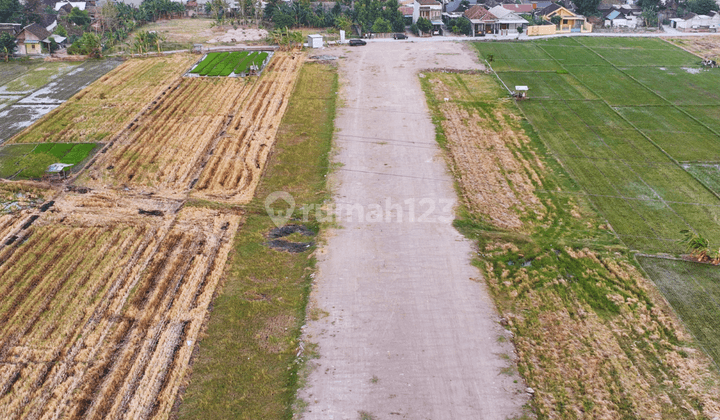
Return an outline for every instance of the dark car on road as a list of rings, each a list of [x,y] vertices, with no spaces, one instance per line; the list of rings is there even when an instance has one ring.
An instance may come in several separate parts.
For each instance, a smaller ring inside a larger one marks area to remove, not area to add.
[[[407,35],[403,33],[395,33],[393,36],[394,39],[407,39]]]
[[[366,45],[366,42],[364,40],[358,39],[352,39],[350,40],[349,41],[349,45],[352,46],[361,46]]]

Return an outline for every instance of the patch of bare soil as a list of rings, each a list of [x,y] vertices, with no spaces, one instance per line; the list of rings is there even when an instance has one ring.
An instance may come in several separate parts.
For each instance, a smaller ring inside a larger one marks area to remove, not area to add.
[[[223,35],[217,35],[213,38],[206,42],[212,44],[215,43],[240,43],[250,41],[261,41],[267,38],[268,33],[265,29],[249,28],[239,28],[235,29],[228,29]]]

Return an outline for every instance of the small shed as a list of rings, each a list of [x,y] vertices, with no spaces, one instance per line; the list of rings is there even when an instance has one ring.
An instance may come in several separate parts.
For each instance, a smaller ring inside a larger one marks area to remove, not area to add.
[[[58,178],[63,179],[67,178],[67,172],[69,172],[68,168],[75,166],[72,164],[55,163],[51,164],[45,172],[44,179],[49,179]]]
[[[311,48],[322,48],[323,46],[323,39],[322,35],[318,34],[310,34],[312,35],[308,35],[307,42],[308,47]]]
[[[519,99],[524,99],[527,97],[527,93],[529,89],[528,86],[518,85],[515,88],[514,96]]]

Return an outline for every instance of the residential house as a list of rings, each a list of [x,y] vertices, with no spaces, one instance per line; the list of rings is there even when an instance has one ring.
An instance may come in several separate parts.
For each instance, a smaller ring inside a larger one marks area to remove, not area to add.
[[[470,21],[471,27],[470,36],[483,36],[486,34],[492,34],[497,33],[497,17],[491,13],[484,7],[480,5],[475,5],[464,12],[463,16]]]
[[[192,17],[197,15],[198,11],[198,5],[197,1],[192,0],[188,0],[185,6],[186,16],[188,17]]]
[[[488,10],[489,12],[497,17],[498,33],[501,35],[506,35],[518,33],[518,28],[522,30],[527,27],[528,21],[514,12],[502,6],[496,6]]]
[[[559,22],[556,26],[556,33],[585,32],[592,32],[592,25],[588,23],[584,16],[576,14],[564,7],[557,4],[551,4],[551,5],[543,9],[539,12],[539,16],[544,20],[551,23],[553,19],[556,16],[560,18]]]
[[[636,16],[631,13],[626,14],[620,10],[612,10],[605,14],[604,19],[604,27],[629,28],[636,28],[638,25],[638,20]]]
[[[536,4],[501,4],[502,7],[509,10],[518,15],[527,14],[533,14],[536,9]]]
[[[414,4],[413,17],[412,22],[416,23],[419,18],[424,18],[429,20],[433,26],[432,35],[440,35],[442,30],[442,4],[435,0],[415,0]]]
[[[16,38],[18,47],[17,53],[20,55],[37,55],[42,54],[42,41],[46,39],[50,34],[50,32],[42,26],[36,23],[33,23],[23,28]]]
[[[682,18],[674,18],[670,19],[671,27],[680,31],[687,32],[717,32],[718,28],[720,25],[720,14],[712,11],[710,15],[698,15],[694,13],[690,13]]]

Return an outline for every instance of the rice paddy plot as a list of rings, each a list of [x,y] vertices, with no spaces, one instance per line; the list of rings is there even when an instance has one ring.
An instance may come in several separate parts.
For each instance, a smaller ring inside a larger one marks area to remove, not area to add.
[[[658,105],[665,104],[665,101],[619,70],[611,67],[603,66],[575,66],[567,70],[572,74],[581,82],[595,93],[600,96],[613,106],[632,105]]]
[[[693,164],[685,163],[681,166],[695,178],[714,193],[720,195],[720,164],[716,163],[697,163]]]
[[[600,55],[611,64],[620,67],[631,67],[638,66],[642,67],[655,66],[662,66],[670,64],[684,66],[699,66],[701,59],[694,55],[680,49],[670,48],[653,49],[627,48],[600,48],[592,47],[593,51]]]
[[[720,364],[720,267],[692,262],[643,257],[638,257],[638,261],[650,276],[677,313],[683,322],[699,342],[708,355],[714,359],[716,364]]]
[[[576,43],[576,46],[556,45],[558,46],[548,45],[543,45],[542,48],[545,52],[563,65],[599,65],[606,66],[610,65],[607,61],[594,52]]]
[[[599,100],[599,97],[584,86],[572,76],[568,74],[559,74],[556,72],[501,72],[498,74],[511,90],[517,85],[532,86],[532,90],[528,94],[530,98],[577,100]]]
[[[676,242],[681,236],[678,231],[689,228],[709,239],[713,248],[719,246],[720,199],[713,193],[720,184],[712,167],[702,165],[720,162],[720,110],[720,72],[692,67],[695,57],[658,39],[602,38],[581,37],[573,40],[528,42],[528,57],[538,57],[533,44],[550,55],[580,61],[591,53],[598,53],[610,61],[605,65],[562,65],[563,74],[529,73],[510,68],[497,73],[507,84],[524,84],[530,87],[529,99],[518,104],[546,144],[585,190],[619,236],[631,248],[654,252],[682,252]],[[476,46],[482,54],[502,52],[502,43],[493,43],[492,47]],[[513,42],[505,56],[515,55],[513,60],[525,60]],[[576,100],[587,96],[577,85],[583,87],[600,100]]]
[[[96,144],[45,143],[47,144],[30,144],[8,145],[0,148],[0,178],[11,179],[36,179],[42,177],[49,165],[56,163],[72,164],[76,167],[88,157],[97,146]]]
[[[649,90],[661,96],[667,101],[675,105],[717,105],[720,101],[720,69],[701,69],[699,63],[690,67],[678,67],[675,62],[669,61],[664,63],[665,67],[633,67],[622,70],[629,76],[641,83]]]
[[[720,133],[720,106],[716,105],[710,106],[681,106],[678,108],[685,111],[698,121],[703,124],[708,128],[716,133]]]
[[[245,76],[256,69],[258,75],[272,56],[272,52],[258,51],[243,51],[239,52],[210,52],[185,75],[233,77]]]

